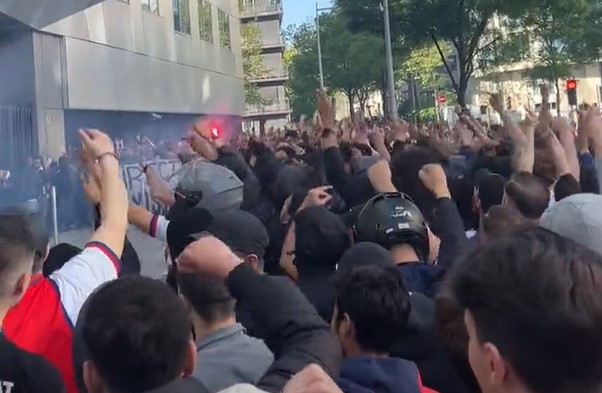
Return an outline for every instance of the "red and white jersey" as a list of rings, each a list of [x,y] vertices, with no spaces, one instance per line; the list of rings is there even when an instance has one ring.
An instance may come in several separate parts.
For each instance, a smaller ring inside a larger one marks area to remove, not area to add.
[[[164,216],[154,215],[151,221],[150,226],[149,235],[154,238],[162,242],[167,243],[167,229],[169,225],[170,221],[167,220]]]
[[[68,393],[77,393],[75,382],[72,357],[73,328],[83,305],[90,294],[102,284],[117,278],[121,263],[119,258],[104,244],[95,242],[87,245],[82,252],[70,260],[47,279],[40,274],[33,276],[30,286],[19,303],[8,312],[3,322],[2,330],[8,339],[24,350],[41,355],[58,370]]]

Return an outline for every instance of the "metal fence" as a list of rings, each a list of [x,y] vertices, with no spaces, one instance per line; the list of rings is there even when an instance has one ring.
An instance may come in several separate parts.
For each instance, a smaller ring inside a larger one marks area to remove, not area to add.
[[[23,163],[26,157],[34,155],[37,151],[38,143],[34,129],[33,110],[31,106],[0,106],[0,167],[5,168],[11,168]]]

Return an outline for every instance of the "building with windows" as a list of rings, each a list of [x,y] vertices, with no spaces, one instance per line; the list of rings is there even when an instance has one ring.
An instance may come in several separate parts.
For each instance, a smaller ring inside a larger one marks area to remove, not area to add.
[[[244,112],[244,101],[238,0],[2,0],[0,4],[0,55],[3,60],[0,75],[0,136],[3,140],[0,160],[13,162],[23,156],[37,153],[49,157],[56,157],[64,152],[80,127],[102,128],[114,134],[130,133],[135,135],[148,129],[170,133],[184,133],[189,123],[198,116],[211,116],[220,119],[228,129],[237,130]]]
[[[479,107],[487,107],[489,99],[489,93],[497,93],[502,96],[507,110],[519,112],[525,114],[526,110],[539,111],[544,99],[541,95],[539,85],[544,84],[549,85],[549,95],[547,99],[551,110],[567,116],[572,110],[568,102],[564,78],[555,81],[535,80],[529,76],[529,71],[538,64],[539,54],[542,44],[527,31],[523,31],[517,38],[517,61],[492,68],[476,70],[474,78],[470,81],[467,96],[467,102]],[[570,78],[577,80],[577,93],[578,103],[580,107],[593,104],[602,105],[602,61],[585,64],[573,64],[570,69]],[[501,29],[505,33],[509,33],[506,17],[495,16],[491,22],[492,27]]]
[[[292,112],[285,94],[285,84],[288,79],[288,72],[283,60],[285,45],[281,30],[283,11],[281,0],[239,0],[241,25],[255,24],[261,33],[263,63],[269,71],[265,77],[259,80],[251,81],[258,85],[260,94],[268,104],[262,105],[247,105],[245,115],[245,128],[259,130],[274,127],[282,127],[288,122]]]

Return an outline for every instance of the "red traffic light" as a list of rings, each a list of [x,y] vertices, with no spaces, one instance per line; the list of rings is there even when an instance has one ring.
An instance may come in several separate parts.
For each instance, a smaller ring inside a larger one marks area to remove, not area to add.
[[[575,90],[577,87],[577,81],[572,79],[566,81],[566,86],[567,90]]]
[[[218,127],[212,127],[211,130],[211,134],[212,138],[217,139],[220,137],[220,133]]]

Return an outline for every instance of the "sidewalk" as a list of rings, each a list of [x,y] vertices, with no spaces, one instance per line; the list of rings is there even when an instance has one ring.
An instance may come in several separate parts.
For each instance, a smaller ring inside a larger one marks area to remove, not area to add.
[[[166,269],[163,257],[164,253],[164,247],[162,243],[148,236],[131,227],[127,235],[129,239],[139,256],[142,268],[142,274],[157,279],[161,278]],[[59,242],[71,244],[80,247],[84,247],[89,238],[92,229],[82,229],[59,233]]]

